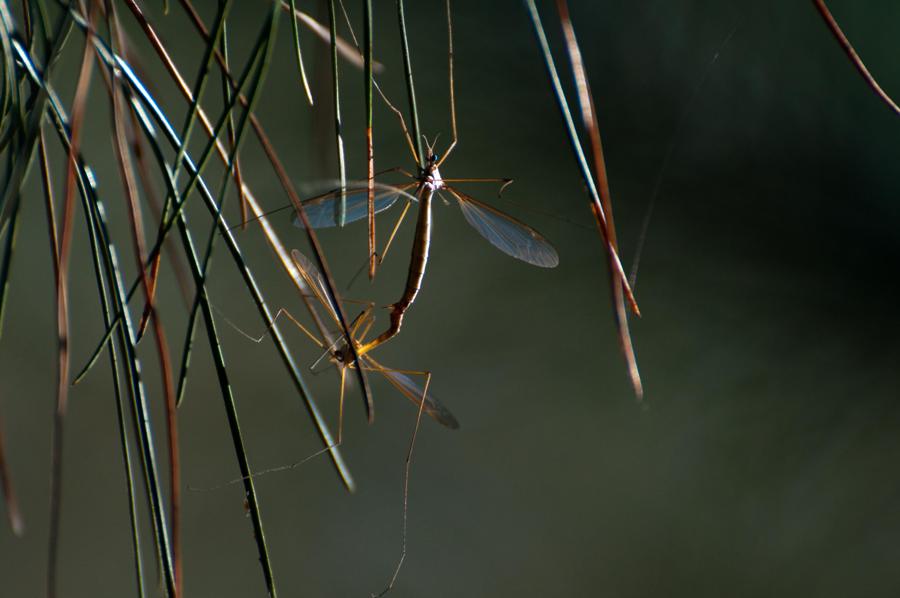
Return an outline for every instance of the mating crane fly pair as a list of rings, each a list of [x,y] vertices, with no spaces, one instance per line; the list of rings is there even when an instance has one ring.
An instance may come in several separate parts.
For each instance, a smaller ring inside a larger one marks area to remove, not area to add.
[[[439,169],[455,148],[458,142],[453,75],[452,31],[449,0],[447,0],[449,74],[452,141],[441,158],[435,153],[433,145],[426,142],[427,154],[421,143],[414,143],[400,111],[393,107],[378,87],[379,94],[397,116],[416,165],[416,176],[400,168],[385,171],[403,173],[410,181],[394,186],[375,182],[372,170],[371,135],[369,135],[369,179],[361,184],[341,188],[303,201],[294,219],[296,225],[320,229],[369,218],[369,254],[370,276],[374,275],[374,264],[383,261],[398,230],[413,203],[418,203],[418,214],[406,283],[401,298],[389,306],[390,326],[371,340],[366,340],[374,323],[374,303],[367,303],[365,309],[346,327],[340,325],[340,298],[328,288],[317,268],[300,251],[292,250],[292,260],[308,290],[301,291],[320,303],[334,323],[345,330],[334,340],[321,327],[324,338],[319,338],[288,314],[297,326],[318,345],[338,368],[340,377],[338,445],[342,444],[343,412],[347,369],[359,368],[360,372],[378,372],[402,394],[418,406],[418,413],[406,457],[403,481],[403,516],[401,554],[392,578],[382,595],[393,587],[406,556],[407,519],[410,467],[416,439],[423,412],[452,430],[460,426],[453,414],[429,392],[431,373],[426,371],[394,370],[383,366],[371,356],[371,351],[399,333],[405,314],[415,300],[421,287],[429,255],[433,225],[432,204],[435,195],[449,205],[445,192],[455,200],[468,224],[496,248],[521,261],[544,268],[557,267],[559,260],[556,250],[541,234],[526,224],[454,187],[456,183],[499,183],[501,192],[512,180],[492,178],[444,178]],[[404,204],[382,251],[376,254],[374,217],[400,201]],[[415,103],[411,74],[406,65],[411,103]],[[419,142],[417,116],[413,120],[415,140]],[[420,387],[410,376],[424,377],[424,387]]]
[[[377,337],[359,347],[360,356],[399,333],[405,313],[415,300],[423,280],[429,254],[432,231],[432,201],[435,194],[446,203],[450,203],[440,192],[445,191],[455,199],[468,223],[491,244],[508,255],[530,264],[545,268],[557,267],[559,261],[557,253],[551,244],[537,231],[526,224],[454,187],[449,183],[481,182],[500,183],[501,191],[513,181],[509,179],[468,178],[442,178],[439,168],[455,145],[454,141],[447,153],[440,159],[434,152],[433,147],[429,146],[426,164],[417,177],[402,169],[392,169],[409,177],[411,182],[395,186],[380,184],[374,200],[374,212],[379,213],[390,208],[402,198],[407,201],[379,257],[383,260],[412,203],[418,202],[419,210],[406,287],[400,300],[391,305],[390,327]],[[303,201],[303,207],[311,228],[324,228],[337,226],[340,199],[345,199],[345,223],[365,218],[368,212],[368,188],[360,187],[334,191]],[[302,220],[295,215],[294,224],[303,228]]]
[[[496,182],[506,186],[511,181],[507,179],[443,179],[438,169],[443,162],[429,145],[426,167],[417,178],[397,168],[413,181],[396,187],[378,183],[374,204],[376,213],[387,210],[403,197],[406,203],[380,255],[382,260],[413,201],[419,202],[419,213],[407,283],[402,298],[390,306],[391,326],[372,341],[364,341],[374,321],[374,305],[370,303],[349,326],[352,339],[342,337],[328,345],[325,339],[319,339],[306,328],[294,321],[314,342],[327,351],[330,358],[338,367],[341,375],[338,434],[341,438],[346,369],[354,367],[351,346],[355,348],[363,371],[378,371],[406,397],[420,405],[420,409],[447,427],[455,429],[460,425],[449,410],[426,392],[430,373],[386,368],[371,358],[370,351],[399,332],[404,314],[412,304],[420,288],[428,258],[432,231],[431,201],[435,195],[449,203],[439,192],[446,191],[455,198],[467,222],[493,245],[511,256],[539,267],[550,268],[558,266],[558,256],[552,245],[538,232],[526,224],[448,185],[454,182]],[[345,199],[345,223],[361,220],[368,214],[368,189],[361,187],[334,191],[303,201],[303,208],[310,226],[314,228],[335,227],[338,223],[338,205],[342,195]],[[339,324],[337,307],[330,300],[323,278],[312,262],[297,250],[292,250],[293,261],[312,294],[324,307],[335,324]],[[420,389],[406,374],[426,376],[426,390]],[[301,219],[295,215],[294,224],[303,227]]]

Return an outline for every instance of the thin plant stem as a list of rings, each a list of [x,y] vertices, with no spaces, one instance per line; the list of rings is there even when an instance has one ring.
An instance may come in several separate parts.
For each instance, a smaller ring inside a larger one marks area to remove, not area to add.
[[[401,48],[404,65],[404,72],[406,83],[411,118],[412,132],[415,144],[417,161],[421,170],[424,170],[425,166],[426,158],[423,147],[423,141],[420,134],[419,119],[409,48],[405,15],[404,3],[403,0],[397,0],[397,5],[399,29],[401,38]]]
[[[280,330],[276,326],[271,336],[282,360],[303,400],[303,404],[314,421],[317,431],[325,446],[334,446],[332,436],[292,356],[286,346]],[[304,287],[287,251],[263,213],[248,187],[244,185],[243,191],[258,223],[262,228],[265,236],[288,274],[301,291]],[[227,225],[224,222],[220,230],[264,322],[267,327],[272,326],[272,317],[252,276],[240,257],[240,253]],[[190,91],[166,52],[154,30],[133,0],[125,1],[154,47],[182,94],[189,98]],[[172,144],[181,142],[146,89],[138,80],[126,63],[119,61],[124,74],[145,106],[161,124],[164,134]],[[296,196],[285,171],[255,116],[250,114],[250,122],[289,196]],[[353,491],[355,484],[339,450],[330,448],[329,454],[337,472],[348,491]],[[191,19],[202,35],[207,36],[206,30],[190,3],[182,0],[182,4],[189,13]],[[201,194],[212,214],[215,210],[212,196],[200,180]],[[212,125],[201,109],[197,114],[208,133],[213,131]],[[227,160],[227,153],[223,145],[217,143],[217,150],[223,161]],[[217,59],[225,75],[230,77],[224,62],[217,53]],[[245,105],[245,98],[239,95],[239,100]],[[187,155],[184,160],[188,166]]]
[[[614,251],[618,251],[618,246],[613,214],[612,200],[596,110],[589,82],[569,12],[567,0],[557,0],[557,7],[566,42],[566,46],[575,82],[582,121],[582,126],[588,135],[595,176],[602,206],[606,217],[607,237]],[[635,355],[629,327],[627,311],[625,307],[623,287],[615,275],[615,265],[612,260],[612,253],[607,252],[609,266],[610,286],[613,298],[613,312],[617,328],[620,350],[624,358],[632,387],[638,401],[643,399],[643,387]]]
[[[372,0],[363,0],[364,14],[364,81],[366,121],[367,188],[367,215],[369,264],[368,275],[370,280],[374,280],[377,264],[376,243],[375,206],[375,173],[373,127],[373,85],[374,81],[373,66],[373,25]]]
[[[331,38],[332,93],[333,103],[336,145],[341,193],[340,201],[336,204],[336,221],[339,227],[344,227],[346,214],[346,196],[345,192],[346,182],[346,168],[342,126],[339,77],[339,63],[338,58],[336,25],[337,21],[336,16],[335,0],[329,0],[329,22]]]
[[[885,104],[896,114],[900,115],[900,107],[880,85],[868,69],[834,18],[823,0],[812,0],[813,4],[823,19],[826,25],[854,67],[863,78],[866,83]]]
[[[93,67],[90,39],[86,36],[73,106],[64,195],[62,222],[59,231],[58,264],[56,282],[57,334],[58,341],[57,398],[52,430],[50,505],[46,590],[48,598],[56,597],[56,586],[61,518],[64,424],[67,409],[69,382],[69,364],[68,281],[68,271],[74,214],[75,172],[75,157],[78,151]],[[87,21],[93,24],[97,13],[96,4],[91,2]]]
[[[140,367],[133,342],[133,330],[127,314],[125,324],[119,333],[120,345],[125,356],[126,370],[134,411],[133,424],[138,434],[149,502],[156,541],[157,553],[162,568],[167,595],[174,596],[174,582],[165,513],[162,503],[156,468],[152,430],[146,415],[147,407],[140,372]],[[84,207],[95,265],[95,271],[104,273],[109,279],[109,287],[119,310],[123,296],[115,249],[110,241],[103,214],[103,210],[97,198],[94,180],[79,154],[74,156],[76,171],[75,181]],[[70,154],[71,142],[71,133],[69,121],[49,86],[45,82],[21,44],[15,43],[14,49],[19,60],[23,63],[30,78],[41,88],[49,101],[50,113],[64,150]],[[92,43],[96,43],[98,38],[91,36]]]
[[[141,211],[137,186],[137,179],[126,136],[126,123],[120,81],[112,70],[108,74],[110,78],[109,92],[113,105],[114,148],[129,209],[137,263],[147,302],[149,317],[147,321],[152,321],[155,342],[159,359],[165,407],[169,469],[171,535],[175,582],[175,597],[183,595],[183,575],[181,537],[181,462],[178,441],[177,414],[170,356],[164,328],[154,301],[153,284],[143,266],[146,256]],[[114,39],[118,39],[118,46],[124,49],[124,42],[114,4],[109,4],[107,14]]]
[[[297,65],[302,85],[308,101],[311,107],[314,103],[302,56],[302,51],[300,41],[299,27],[297,18],[291,18],[293,39],[295,48],[295,53]],[[297,15],[296,0],[290,0],[290,11],[292,15]]]
[[[608,236],[607,219],[591,171],[584,154],[549,46],[538,11],[533,0],[524,0],[525,5],[531,19],[536,37],[557,102],[576,161],[580,169],[591,198],[591,207],[606,250],[609,254],[609,261],[613,266],[615,274],[623,288],[625,298],[634,314],[639,316],[640,312],[628,282],[618,254]]]

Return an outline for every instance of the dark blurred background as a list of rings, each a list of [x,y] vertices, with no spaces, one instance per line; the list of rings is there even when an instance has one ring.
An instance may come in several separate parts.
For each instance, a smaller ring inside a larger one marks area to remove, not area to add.
[[[517,179],[496,205],[535,226],[556,245],[561,266],[547,272],[499,254],[468,226],[455,206],[435,205],[435,236],[425,285],[401,335],[376,353],[385,365],[434,372],[433,389],[463,423],[456,433],[425,420],[419,436],[410,485],[408,553],[394,596],[794,596],[896,596],[900,590],[900,455],[898,269],[900,258],[897,162],[900,121],[865,87],[809,2],[649,1],[572,2],[571,10],[597,101],[625,267],[633,260],[641,225],[668,146],[675,144],[649,228],[636,288],[644,318],[631,324],[647,397],[639,405],[630,391],[615,337],[603,253],[525,11],[518,2],[456,2],[453,8],[460,145],[442,169],[444,176],[503,176]],[[400,553],[403,462],[416,410],[375,375],[376,423],[367,427],[356,391],[348,397],[344,452],[360,489],[348,495],[324,457],[257,482],[278,589],[285,596],[367,595],[384,587]],[[40,596],[46,567],[50,425],[55,396],[55,333],[51,267],[37,186],[27,199],[0,355],[0,401],[8,453],[29,530],[21,541],[0,530],[0,578],[4,596]],[[101,363],[73,395],[67,424],[60,585],[63,596],[119,596],[134,593],[126,499],[108,366]],[[255,345],[219,322],[251,461],[257,470],[298,460],[322,447],[269,341]],[[185,582],[188,596],[263,596],[265,591],[239,484],[215,491],[185,491]],[[302,100],[287,19],[259,113],[299,185],[335,178],[325,45],[302,31],[318,103],[311,110]],[[213,487],[239,475],[202,331],[180,423],[185,486]],[[423,131],[445,148],[450,138],[443,4],[429,1],[407,5]],[[900,92],[896,29],[900,3],[833,0],[830,8],[887,91]],[[75,369],[99,339],[99,316],[83,230],[78,230],[73,267]],[[209,294],[222,312],[248,332],[263,329],[228,257],[218,255]],[[238,238],[272,305],[300,306],[258,231],[251,229]],[[393,3],[378,3],[376,54],[386,65],[384,91],[406,108]],[[400,297],[413,231],[409,223],[373,286],[362,280],[346,294],[387,303]],[[349,161],[352,177],[365,177],[361,75],[344,63]],[[339,281],[346,283],[365,257],[364,224],[321,234]],[[113,220],[125,214],[103,114],[87,140]],[[189,78],[197,71],[199,46],[176,3],[168,17],[147,6]],[[412,166],[393,115],[379,106],[375,130],[377,167]],[[271,209],[285,203],[276,181],[251,140],[243,163],[257,195]],[[266,4],[241,1],[229,21],[237,60],[262,23]],[[170,275],[162,299],[173,351],[181,349],[184,310]],[[143,44],[145,72],[180,124],[185,109]],[[336,422],[337,377],[331,372],[310,378],[320,407]],[[162,415],[153,347],[142,346],[157,415]],[[310,364],[319,355],[301,334],[288,333],[300,359]],[[548,32],[559,52],[560,30],[552,3],[541,3]],[[284,216],[276,224],[302,250],[302,236]],[[492,187],[466,189],[495,203]],[[209,21],[215,4],[200,2]]]

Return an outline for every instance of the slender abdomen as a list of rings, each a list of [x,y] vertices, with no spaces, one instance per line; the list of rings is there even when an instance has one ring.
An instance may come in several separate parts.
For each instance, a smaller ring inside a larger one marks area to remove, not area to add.
[[[420,197],[420,203],[409,271],[404,292],[400,300],[393,304],[390,316],[390,327],[376,338],[359,349],[364,353],[399,333],[405,313],[415,300],[423,280],[429,254],[432,228],[432,201],[433,191],[425,186]]]

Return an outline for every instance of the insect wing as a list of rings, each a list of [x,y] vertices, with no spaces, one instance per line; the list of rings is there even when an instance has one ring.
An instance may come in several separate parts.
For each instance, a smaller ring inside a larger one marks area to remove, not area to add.
[[[399,390],[414,403],[418,406],[421,402],[424,390],[409,377],[401,373],[379,368],[379,371],[387,378],[389,382]],[[438,400],[433,397],[430,392],[425,397],[425,401],[424,412],[443,425],[452,429],[458,429],[460,425],[458,421],[452,413]]]
[[[304,280],[321,303],[330,310],[333,318],[338,322],[337,310],[329,297],[324,279],[316,266],[304,255],[294,248],[291,252],[294,263]]]
[[[450,192],[456,197],[466,221],[493,245],[508,255],[533,265],[546,268],[556,267],[559,262],[558,254],[552,245],[539,233],[531,227],[500,211],[456,190]]]
[[[311,227],[315,229],[334,227],[338,224],[338,212],[341,195],[341,190],[336,190],[315,198],[303,201],[304,210]],[[345,224],[365,218],[368,212],[368,189],[355,187],[346,190],[344,195],[346,199]],[[375,192],[374,205],[375,214],[381,212],[391,207],[401,195],[405,195],[404,190],[384,185],[379,185],[383,188]],[[303,223],[298,214],[294,213],[293,224],[304,229]]]

